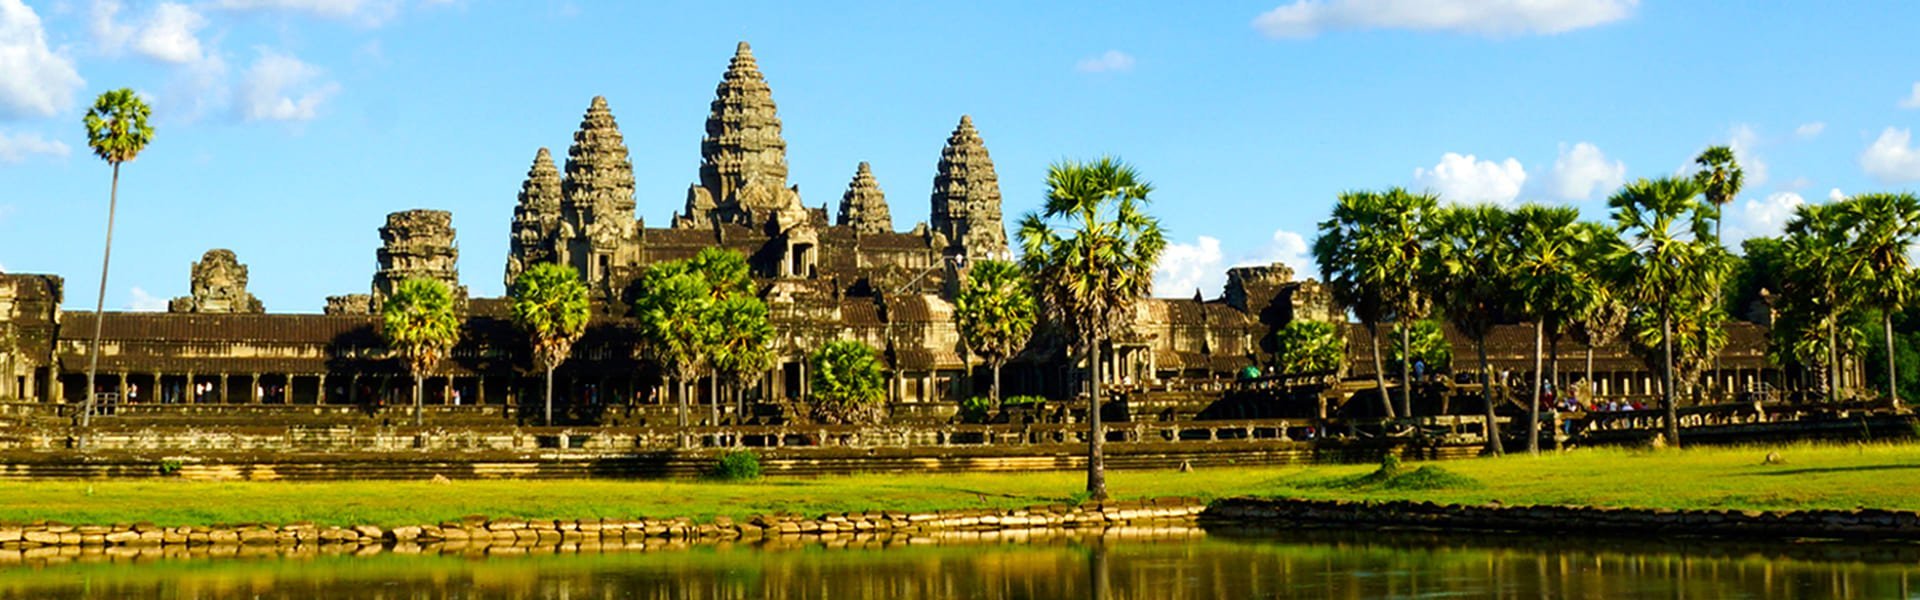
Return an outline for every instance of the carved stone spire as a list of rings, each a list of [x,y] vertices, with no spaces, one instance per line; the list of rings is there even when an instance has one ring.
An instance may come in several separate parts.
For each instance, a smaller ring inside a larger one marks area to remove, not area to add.
[[[214,249],[206,252],[201,260],[192,264],[190,284],[191,296],[173,299],[169,304],[169,312],[180,313],[263,313],[264,309],[261,302],[247,291],[249,277],[247,266],[238,262],[235,253],[226,249]]]
[[[690,189],[685,212],[686,226],[703,226],[710,220],[753,224],[767,221],[771,213],[801,209],[797,192],[787,188],[786,146],[770,89],[759,69],[748,44],[742,41],[716,90],[706,123],[706,135],[702,141],[702,159],[699,184]]]
[[[603,283],[614,266],[613,259],[635,225],[634,177],[628,151],[604,97],[596,96],[585,114],[569,151],[562,188],[563,194],[561,231],[558,250],[566,262],[577,269],[591,289]]]
[[[849,226],[862,233],[887,233],[893,231],[890,213],[884,194],[873,175],[868,162],[861,162],[843,197],[838,214],[838,225]]]
[[[955,247],[949,248],[975,258],[1006,256],[1008,251],[1006,234],[1002,221],[1001,192],[991,158],[969,116],[963,115],[942,152],[933,185],[930,225],[934,232],[945,237]]]
[[[537,263],[559,261],[555,237],[561,227],[562,213],[562,181],[548,149],[543,147],[538,151],[519,194],[511,226],[510,249],[506,270],[505,283],[510,290],[519,273]]]

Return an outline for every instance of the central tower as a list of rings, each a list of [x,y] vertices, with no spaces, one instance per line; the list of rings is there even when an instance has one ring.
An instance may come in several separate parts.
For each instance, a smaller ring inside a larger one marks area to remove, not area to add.
[[[713,223],[735,223],[752,226],[778,222],[783,230],[808,218],[796,188],[787,185],[786,146],[770,90],[747,43],[741,41],[716,91],[705,126],[706,134],[702,141],[699,183],[690,187],[684,213],[674,223],[679,228],[701,228]]]

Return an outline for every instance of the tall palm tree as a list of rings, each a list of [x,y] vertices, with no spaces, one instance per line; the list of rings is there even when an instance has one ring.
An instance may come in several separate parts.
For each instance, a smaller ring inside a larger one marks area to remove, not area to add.
[[[1016,264],[997,260],[984,260],[975,264],[969,271],[955,302],[955,314],[961,338],[968,349],[986,359],[992,370],[991,398],[996,407],[1001,399],[1001,370],[1003,365],[1025,345],[1031,336],[1038,316],[1038,308],[1032,296],[1031,287]]]
[[[1511,312],[1509,252],[1506,236],[1511,214],[1497,205],[1441,208],[1428,220],[1434,253],[1425,281],[1443,316],[1458,330],[1473,340],[1478,360],[1482,399],[1485,409],[1488,450],[1495,455],[1504,454],[1491,391],[1491,370],[1486,351],[1486,339],[1496,325],[1506,320]]]
[[[708,351],[716,335],[710,313],[714,300],[710,286],[700,274],[691,270],[684,260],[651,265],[642,275],[633,309],[643,346],[642,351],[671,374],[679,390],[679,425],[688,426],[689,394],[693,392],[697,378],[709,357]]]
[[[451,291],[445,283],[433,279],[413,278],[402,282],[383,302],[381,308],[381,333],[390,350],[402,358],[414,378],[413,395],[415,426],[423,424],[422,380],[448,355],[459,339],[461,322],[454,309]]]
[[[83,427],[90,427],[90,417],[94,410],[94,390],[103,320],[104,296],[107,286],[115,214],[117,210],[117,190],[121,164],[134,160],[151,141],[154,131],[148,123],[151,113],[151,108],[130,89],[124,88],[103,93],[86,113],[83,120],[88,136],[88,143],[94,154],[112,166],[112,180],[102,269],[94,316],[95,325],[90,349],[87,376],[87,393],[81,418]]]
[[[1624,332],[1630,310],[1623,300],[1624,286],[1621,280],[1621,267],[1617,262],[1624,253],[1618,233],[1611,228],[1597,223],[1584,222],[1578,225],[1584,229],[1580,237],[1581,245],[1576,251],[1576,258],[1582,278],[1581,292],[1583,296],[1570,320],[1570,333],[1584,346],[1585,362],[1583,373],[1587,382],[1583,397],[1593,398],[1597,392],[1593,375],[1594,351],[1596,347],[1615,343]]]
[[[1134,167],[1109,156],[1089,162],[1065,161],[1050,165],[1047,177],[1048,196],[1041,212],[1026,214],[1019,227],[1023,266],[1036,283],[1049,316],[1063,325],[1086,353],[1090,374],[1088,490],[1091,499],[1103,500],[1107,497],[1103,456],[1104,431],[1100,417],[1102,390],[1100,350],[1112,333],[1130,321],[1137,301],[1151,293],[1153,270],[1167,242],[1158,221],[1144,211],[1153,188]]]
[[[1853,240],[1844,214],[1847,209],[1844,202],[1839,204],[1799,206],[1785,228],[1784,250],[1786,267],[1783,275],[1783,327],[1803,329],[1792,349],[1801,360],[1811,359],[1825,366],[1825,376],[1830,397],[1838,400],[1845,392],[1840,372],[1843,345],[1838,330],[1842,317],[1860,303],[1862,284],[1851,269]]]
[[[1401,415],[1396,410],[1386,383],[1385,367],[1380,348],[1380,323],[1395,317],[1396,300],[1411,266],[1400,261],[1397,247],[1386,233],[1405,216],[1391,214],[1385,194],[1368,191],[1341,192],[1329,219],[1320,223],[1312,251],[1322,277],[1338,304],[1349,308],[1368,330],[1375,381],[1384,415],[1391,420]]]
[[[1423,224],[1426,217],[1438,207],[1438,196],[1430,193],[1413,193],[1395,186],[1380,195],[1385,218],[1381,221],[1382,246],[1388,249],[1387,255],[1400,275],[1390,281],[1386,303],[1398,330],[1401,347],[1412,347],[1412,336],[1420,321],[1426,317],[1430,309],[1430,300],[1416,280],[1431,259],[1432,250]],[[1410,362],[1404,360],[1400,362],[1402,389],[1399,411],[1402,416],[1412,417],[1411,401],[1413,392]]]
[[[572,345],[584,335],[589,316],[588,290],[572,267],[550,263],[539,263],[515,279],[511,295],[511,317],[514,323],[528,335],[533,346],[535,362],[545,373],[544,424],[553,423],[553,372],[569,356]]]
[[[1903,308],[1913,290],[1913,268],[1908,251],[1920,237],[1920,201],[1911,193],[1870,193],[1853,196],[1845,203],[1855,236],[1853,271],[1863,284],[1863,300],[1880,310],[1887,357],[1888,390],[1892,405],[1897,411],[1900,407],[1892,321],[1893,314]]]
[[[1713,208],[1714,226],[1714,242],[1722,245],[1721,226],[1724,207],[1733,201],[1742,188],[1744,181],[1744,172],[1738,163],[1735,154],[1729,146],[1711,146],[1703,151],[1694,161],[1701,169],[1694,178],[1702,187],[1705,200]],[[1716,378],[1719,371],[1719,356],[1716,352],[1713,359]]]
[[[763,300],[750,295],[728,297],[714,305],[712,320],[717,324],[712,346],[712,358],[716,379],[726,379],[739,401],[736,413],[743,419],[746,414],[745,397],[741,389],[749,375],[763,373],[772,367],[774,357],[772,345],[774,331],[769,319],[768,309]]]
[[[1544,366],[1545,342],[1550,332],[1556,343],[1567,321],[1576,313],[1576,304],[1583,297],[1582,282],[1583,275],[1577,252],[1582,246],[1577,228],[1578,210],[1572,207],[1550,207],[1528,204],[1514,211],[1511,227],[1511,274],[1521,313],[1534,322],[1534,372],[1532,392],[1528,400],[1528,453],[1537,453],[1539,449],[1539,413],[1547,372]]]
[[[1707,236],[1706,225],[1713,221],[1703,213],[1700,185],[1693,180],[1669,177],[1651,180],[1643,179],[1628,184],[1609,199],[1609,207],[1625,244],[1621,248],[1621,264],[1627,274],[1628,298],[1632,301],[1656,309],[1661,327],[1663,397],[1666,442],[1675,448],[1680,444],[1674,393],[1674,358],[1672,348],[1672,327],[1675,294],[1689,287],[1699,287],[1704,283],[1692,276],[1692,271],[1701,261],[1702,248],[1693,242]]]
[[[759,358],[750,353],[759,332],[746,329],[728,331],[732,325],[723,319],[723,312],[732,317],[751,318],[754,314],[749,303],[735,299],[750,299],[754,302],[761,302],[753,295],[754,287],[744,255],[734,250],[711,246],[701,250],[696,256],[686,261],[687,269],[706,283],[711,302],[707,304],[704,316],[709,322],[708,329],[711,334],[702,351],[712,372],[710,380],[710,407],[714,424],[719,424],[721,400],[720,385],[722,377],[719,361],[723,345],[749,353],[730,358],[743,360],[729,366],[747,368],[758,364]],[[761,340],[761,345],[772,338],[769,331]],[[764,315],[764,303],[760,304],[760,314]],[[722,311],[731,302],[731,309]],[[765,362],[772,362],[769,355]]]

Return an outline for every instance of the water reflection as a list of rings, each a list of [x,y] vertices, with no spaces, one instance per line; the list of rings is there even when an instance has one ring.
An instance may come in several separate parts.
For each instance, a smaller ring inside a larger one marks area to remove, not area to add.
[[[1578,541],[1561,538],[1471,537],[1365,532],[1238,532],[1199,537],[1106,539],[1090,536],[1011,543],[904,544],[885,548],[835,548],[823,543],[685,547],[662,550],[582,552],[564,547],[537,548],[524,555],[451,554],[174,559],[138,562],[98,561],[0,567],[0,598],[401,599],[590,599],[619,598],[770,599],[1097,598],[1104,600],[1248,598],[1511,597],[1544,598],[1919,598],[1910,582],[1920,573],[1920,549],[1911,546],[1747,545],[1696,542]]]

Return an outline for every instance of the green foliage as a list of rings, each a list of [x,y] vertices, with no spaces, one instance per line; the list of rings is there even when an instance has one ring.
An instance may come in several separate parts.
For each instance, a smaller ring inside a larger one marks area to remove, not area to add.
[[[1720,289],[1730,270],[1725,249],[1711,238],[1711,226],[1716,223],[1712,207],[1698,200],[1703,188],[1694,180],[1675,178],[1634,181],[1610,198],[1609,205],[1624,242],[1615,263],[1621,268],[1624,300],[1643,309],[1629,319],[1632,341],[1656,371],[1671,372],[1674,378],[1690,381],[1726,340],[1719,324],[1724,315],[1720,310]],[[1678,382],[1665,388],[1669,435],[1677,431],[1672,415],[1674,388]],[[1669,335],[1674,342],[1670,353],[1665,344]]]
[[[714,302],[711,288],[699,274],[689,269],[685,262],[676,261],[651,265],[642,275],[633,310],[643,344],[643,354],[658,362],[683,383],[697,377],[708,356],[707,352],[717,334],[715,324],[709,316]]]
[[[1423,318],[1431,306],[1422,279],[1435,255],[1423,224],[1428,214],[1437,211],[1437,198],[1430,194],[1415,194],[1398,187],[1382,192],[1360,191],[1340,193],[1331,217],[1319,224],[1312,251],[1323,277],[1338,304],[1349,308],[1360,321],[1377,331],[1377,324],[1387,321],[1411,321]],[[1375,372],[1385,415],[1397,416],[1386,390],[1384,365],[1375,351]]]
[[[983,424],[990,421],[997,409],[996,404],[991,397],[975,396],[961,401],[957,416],[962,423]]]
[[[1451,370],[1452,346],[1445,336],[1444,331],[1439,322],[1428,319],[1414,322],[1409,340],[1411,344],[1411,354],[1399,338],[1394,338],[1390,358],[1397,365],[1411,358],[1424,362],[1427,373],[1445,372]]]
[[[1345,354],[1345,337],[1341,335],[1337,324],[1296,319],[1275,332],[1275,374],[1298,374],[1328,372],[1336,372],[1342,367]]]
[[[1105,157],[1091,162],[1065,161],[1051,165],[1047,176],[1048,196],[1042,212],[1027,214],[1020,222],[1018,235],[1022,248],[1022,265],[1035,283],[1048,316],[1064,326],[1076,344],[1084,345],[1089,340],[1104,340],[1111,331],[1131,318],[1133,303],[1151,293],[1153,270],[1167,242],[1158,221],[1144,212],[1153,188],[1134,168],[1114,158]]]
[[[716,325],[711,351],[713,366],[721,377],[738,384],[750,376],[771,368],[774,358],[772,344],[774,332],[765,303],[757,297],[742,295],[727,298],[714,305],[712,318]]]
[[[1397,455],[1389,453],[1384,455],[1378,468],[1369,473],[1320,480],[1310,483],[1310,487],[1334,490],[1361,491],[1377,490],[1386,491],[1413,491],[1472,490],[1484,487],[1479,481],[1471,477],[1455,474],[1437,465],[1424,465],[1416,469],[1407,469]]]
[[[808,356],[810,372],[810,400],[816,421],[831,423],[872,423],[879,421],[883,401],[886,395],[880,362],[873,348],[857,340],[835,340],[824,345]]]
[[[401,282],[383,302],[381,308],[381,334],[390,351],[399,356],[416,376],[427,374],[449,353],[459,340],[461,322],[454,309],[452,294],[445,283],[432,279],[414,278]]]
[[[1737,163],[1735,154],[1729,146],[1713,146],[1704,150],[1695,160],[1695,164],[1702,169],[1695,174],[1695,181],[1700,187],[1716,221],[1715,239],[1719,237],[1717,227],[1720,216],[1718,211],[1733,200],[1742,189],[1744,180],[1744,171]]]
[[[723,452],[709,473],[712,478],[725,481],[749,481],[759,479],[762,475],[762,469],[758,455],[754,452],[746,450]]]
[[[175,459],[163,459],[156,464],[158,473],[163,476],[171,476],[176,474],[182,469],[183,465],[182,461]]]
[[[88,138],[88,145],[98,157],[115,166],[133,160],[151,142],[154,132],[148,122],[152,109],[128,87],[102,93],[83,118]]]
[[[1038,317],[1038,308],[1032,294],[1032,289],[1016,264],[998,260],[983,260],[972,266],[955,300],[955,318],[963,343],[973,352],[981,355],[995,368],[994,395],[999,396],[998,368],[1021,349],[1031,336]]]
[[[1020,395],[1007,398],[1002,402],[1002,407],[1033,406],[1044,405],[1047,401],[1046,397],[1030,395]]]
[[[1781,238],[1771,237],[1750,238],[1743,242],[1741,256],[1734,260],[1727,285],[1725,289],[1723,306],[1729,315],[1737,317],[1745,316],[1750,306],[1761,299],[1763,289],[1777,296],[1783,289],[1783,275],[1788,267],[1785,246]]]
[[[573,344],[584,334],[589,318],[588,290],[572,267],[551,263],[539,263],[517,277],[510,293],[510,313],[512,322],[530,337],[534,349],[535,363],[545,370],[556,368],[566,359]]]

